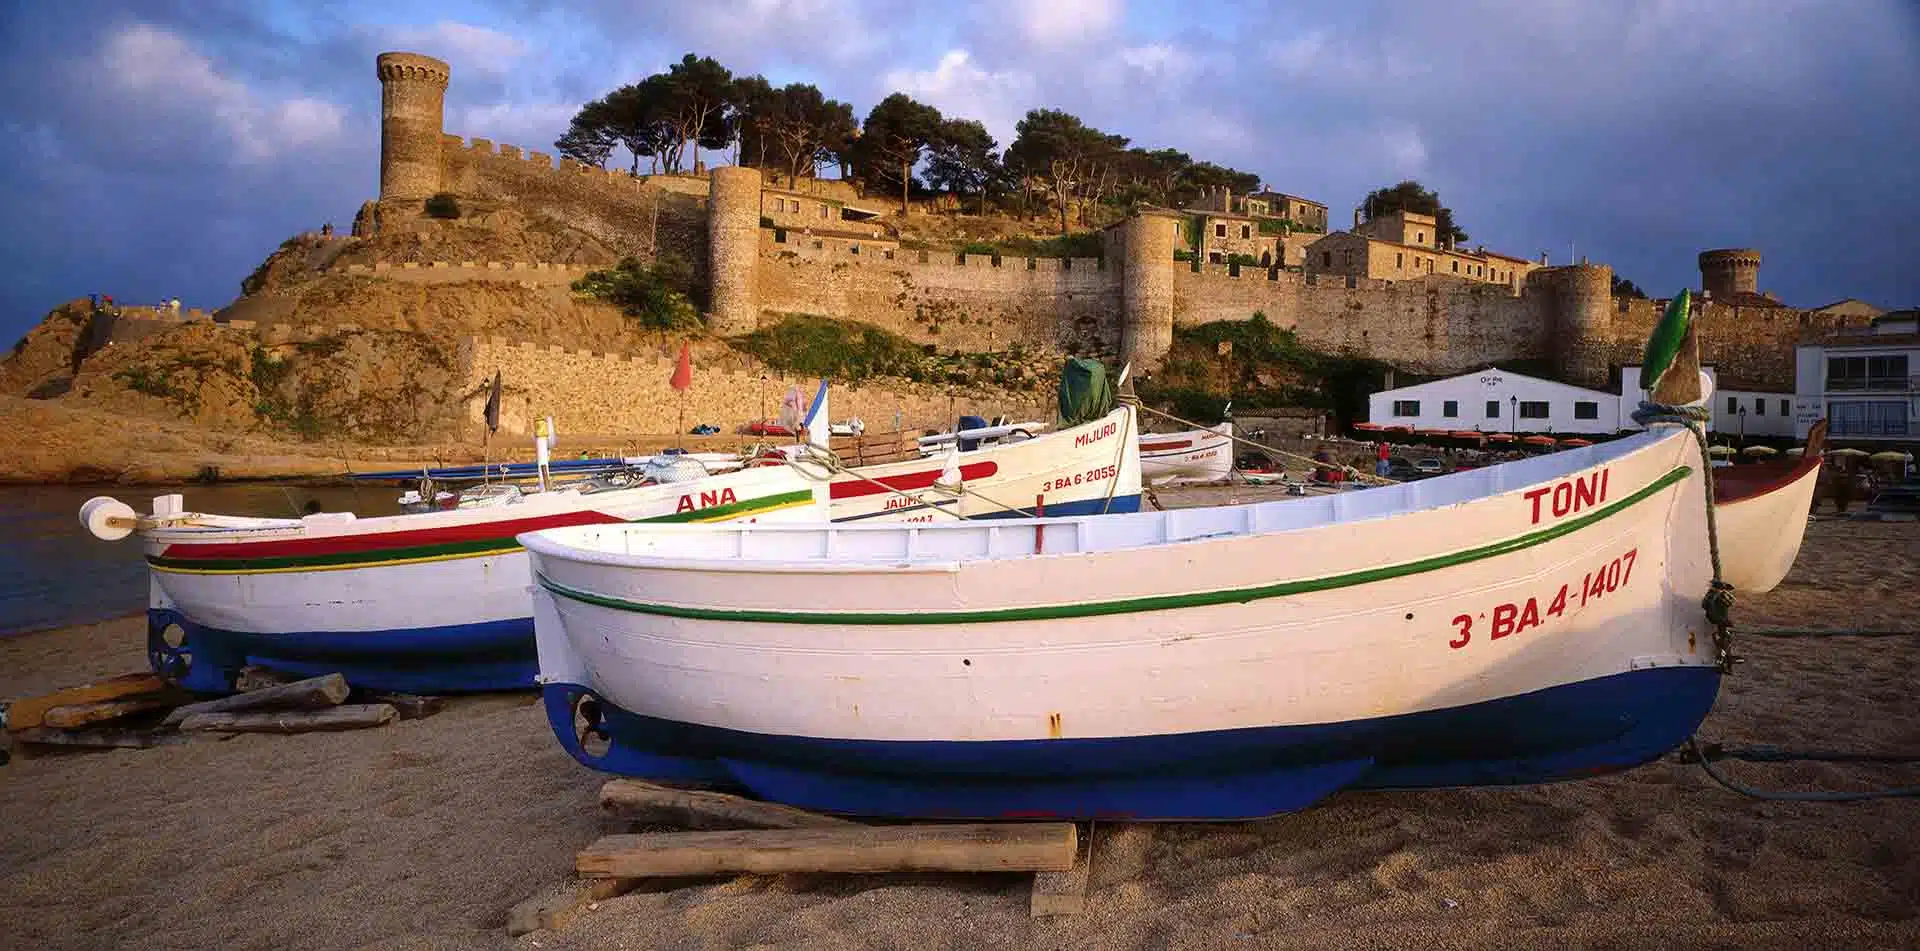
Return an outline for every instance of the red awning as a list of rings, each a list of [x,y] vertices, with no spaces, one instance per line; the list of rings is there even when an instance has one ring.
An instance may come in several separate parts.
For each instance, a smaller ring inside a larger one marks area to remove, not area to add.
[[[1379,424],[1367,422],[1357,422],[1352,424],[1352,428],[1357,431],[1375,432],[1380,431],[1383,427]]]
[[[1572,438],[1559,441],[1561,445],[1571,447],[1583,447],[1592,446],[1593,442],[1589,440],[1581,438]]]
[[[1523,438],[1522,442],[1530,445],[1543,446],[1553,446],[1556,442],[1553,437],[1541,435],[1534,435]]]
[[[1451,431],[1444,429],[1419,428],[1413,431],[1417,434],[1425,436],[1437,436],[1444,437],[1452,435]]]
[[[1489,442],[1510,442],[1514,441],[1515,436],[1505,433],[1493,433],[1487,435],[1486,438]]]
[[[1392,433],[1412,433],[1412,427],[1404,425],[1388,425],[1381,428],[1381,431]]]
[[[1476,431],[1453,431],[1448,434],[1455,438],[1479,440],[1486,438],[1486,434]]]

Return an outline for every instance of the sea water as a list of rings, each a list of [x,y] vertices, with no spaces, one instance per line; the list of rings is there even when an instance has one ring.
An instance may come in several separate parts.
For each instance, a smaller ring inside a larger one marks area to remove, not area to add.
[[[290,484],[248,483],[145,488],[48,486],[0,486],[0,636],[131,615],[145,611],[148,595],[148,575],[137,536],[110,543],[93,537],[79,522],[78,511],[87,498],[110,494],[144,515],[157,495],[182,493],[187,510],[262,517],[297,517],[314,500],[327,511],[352,511],[364,517],[397,514],[400,489],[382,485],[346,487],[306,487]]]

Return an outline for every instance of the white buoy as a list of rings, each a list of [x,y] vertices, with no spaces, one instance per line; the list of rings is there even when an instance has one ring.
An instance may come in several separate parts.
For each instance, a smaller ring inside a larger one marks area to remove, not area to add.
[[[90,533],[101,540],[116,541],[124,538],[131,534],[137,524],[137,513],[129,505],[111,497],[102,496],[89,499],[80,509],[80,520]]]

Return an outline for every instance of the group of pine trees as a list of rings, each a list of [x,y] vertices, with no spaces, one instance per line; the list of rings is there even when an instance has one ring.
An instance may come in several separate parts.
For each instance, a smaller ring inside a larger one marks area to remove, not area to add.
[[[1144,201],[1176,207],[1219,185],[1243,193],[1260,187],[1259,175],[1193,159],[1182,151],[1131,146],[1127,137],[1098,130],[1065,111],[1035,108],[1018,123],[1015,140],[1003,150],[979,120],[944,116],[938,109],[901,92],[889,95],[858,121],[851,105],[827,97],[812,84],[794,83],[777,87],[760,75],[738,76],[711,58],[690,53],[666,71],[619,88],[583,106],[555,145],[563,156],[601,167],[623,146],[637,176],[644,158],[650,171],[679,172],[691,166],[695,149],[733,150],[735,162],[800,178],[828,167],[875,189],[897,190],[906,209],[916,187],[950,193],[979,208],[1016,206],[1023,214],[1049,207],[1057,210],[1062,233],[1070,229],[1070,215],[1076,208],[1084,225],[1088,206]]]

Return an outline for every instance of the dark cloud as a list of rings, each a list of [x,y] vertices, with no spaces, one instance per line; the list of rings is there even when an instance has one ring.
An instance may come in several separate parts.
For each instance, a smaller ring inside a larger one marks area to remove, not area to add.
[[[1908,236],[1920,214],[1920,23],[1910,2],[1784,0],[1735,14],[1704,0],[1593,4],[1554,0],[1370,1],[1333,7],[1275,3],[1184,7],[1102,0],[991,0],[960,6],[896,0],[747,0],[743,3],[502,0],[396,17],[379,4],[301,5],[235,0],[18,4],[0,18],[0,128],[14,146],[0,154],[0,206],[10,211],[5,250],[18,275],[0,291],[0,332],[18,332],[56,301],[98,289],[141,300],[173,293],[196,305],[224,304],[253,265],[286,235],[331,220],[341,227],[377,184],[377,52],[400,44],[453,62],[448,130],[542,149],[579,103],[694,50],[778,81],[810,81],[863,112],[893,88],[906,88],[954,114],[985,119],[1002,137],[1029,107],[1065,108],[1142,146],[1167,146],[1262,174],[1270,185],[1324,199],[1341,222],[1366,190],[1412,176],[1439,190],[1478,243],[1512,254],[1590,255],[1657,293],[1697,281],[1693,255],[1704,246],[1755,246],[1765,253],[1762,284],[1801,305],[1855,295],[1888,307],[1920,303],[1920,243]]]

